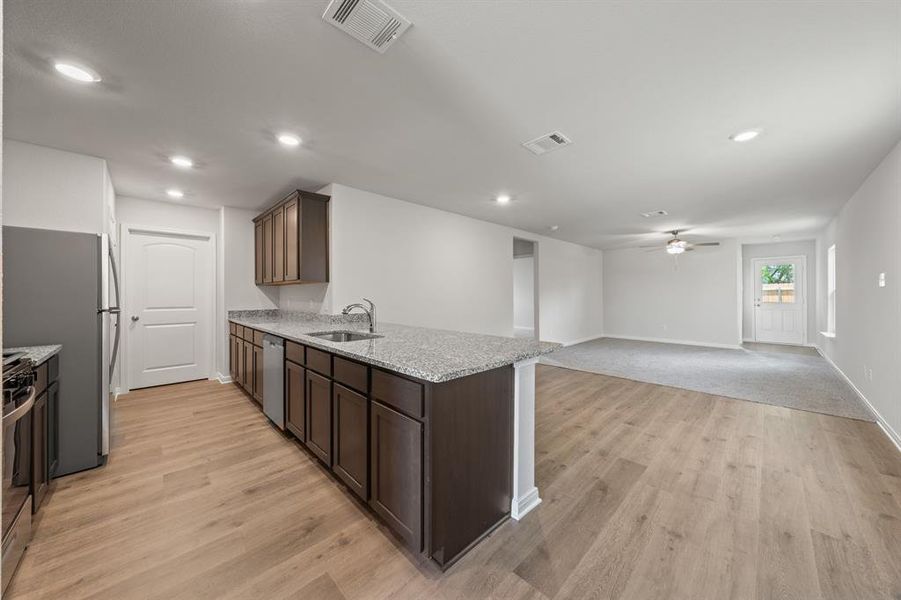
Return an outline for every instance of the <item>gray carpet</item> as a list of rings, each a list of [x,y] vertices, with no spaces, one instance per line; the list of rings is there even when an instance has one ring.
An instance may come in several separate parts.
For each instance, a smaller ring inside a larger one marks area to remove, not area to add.
[[[778,352],[756,349],[726,349],[603,338],[560,349],[544,357],[541,363],[697,391],[728,397],[873,422],[875,418],[870,410],[824,358],[806,353]]]

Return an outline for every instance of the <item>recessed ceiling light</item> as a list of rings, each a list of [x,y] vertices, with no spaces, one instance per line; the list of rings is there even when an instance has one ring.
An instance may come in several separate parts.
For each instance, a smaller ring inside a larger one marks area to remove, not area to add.
[[[279,133],[277,137],[278,142],[287,147],[295,147],[300,145],[302,140],[298,136],[288,133]]]
[[[73,80],[84,83],[95,83],[101,81],[101,77],[94,71],[86,67],[70,63],[62,62],[56,62],[54,65],[55,70],[66,77]]]
[[[178,189],[172,188],[167,190],[166,189],[166,194],[170,197],[176,199],[182,199],[184,196],[184,192]]]
[[[175,155],[170,157],[170,162],[174,165],[185,169],[193,167],[194,164],[191,158],[181,155]]]
[[[754,139],[760,134],[760,130],[747,130],[732,135],[730,138],[732,141],[739,142],[746,142]]]
[[[508,204],[511,200],[510,196],[505,194],[501,194],[496,197],[496,202],[499,204]]]

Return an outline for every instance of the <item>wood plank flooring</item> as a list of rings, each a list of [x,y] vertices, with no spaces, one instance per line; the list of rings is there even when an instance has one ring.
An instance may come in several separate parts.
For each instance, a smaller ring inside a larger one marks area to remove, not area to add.
[[[544,502],[521,522],[508,521],[446,574],[402,550],[390,534],[302,448],[272,428],[250,400],[231,385],[198,382],[134,392],[116,403],[112,458],[105,468],[62,478],[42,511],[35,538],[7,596],[11,599],[65,598],[156,599],[409,599],[549,598],[648,599],[901,599],[901,456],[874,424],[776,407],[553,367],[538,366],[536,479]]]

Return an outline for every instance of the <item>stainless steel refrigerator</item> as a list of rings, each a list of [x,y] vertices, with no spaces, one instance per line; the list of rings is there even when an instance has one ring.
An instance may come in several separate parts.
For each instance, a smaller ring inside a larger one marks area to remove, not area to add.
[[[110,380],[118,353],[119,309],[118,273],[107,235],[3,226],[3,347],[62,344],[59,360],[60,399],[59,404],[59,464],[55,475],[59,476],[95,467],[104,463],[110,447]]]

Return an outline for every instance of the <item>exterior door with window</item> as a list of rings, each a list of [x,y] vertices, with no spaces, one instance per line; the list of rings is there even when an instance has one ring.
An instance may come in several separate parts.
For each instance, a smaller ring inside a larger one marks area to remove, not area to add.
[[[770,259],[753,259],[752,264],[755,284],[755,340],[759,342],[803,345],[806,341],[806,333],[805,266],[803,258],[772,258]]]

